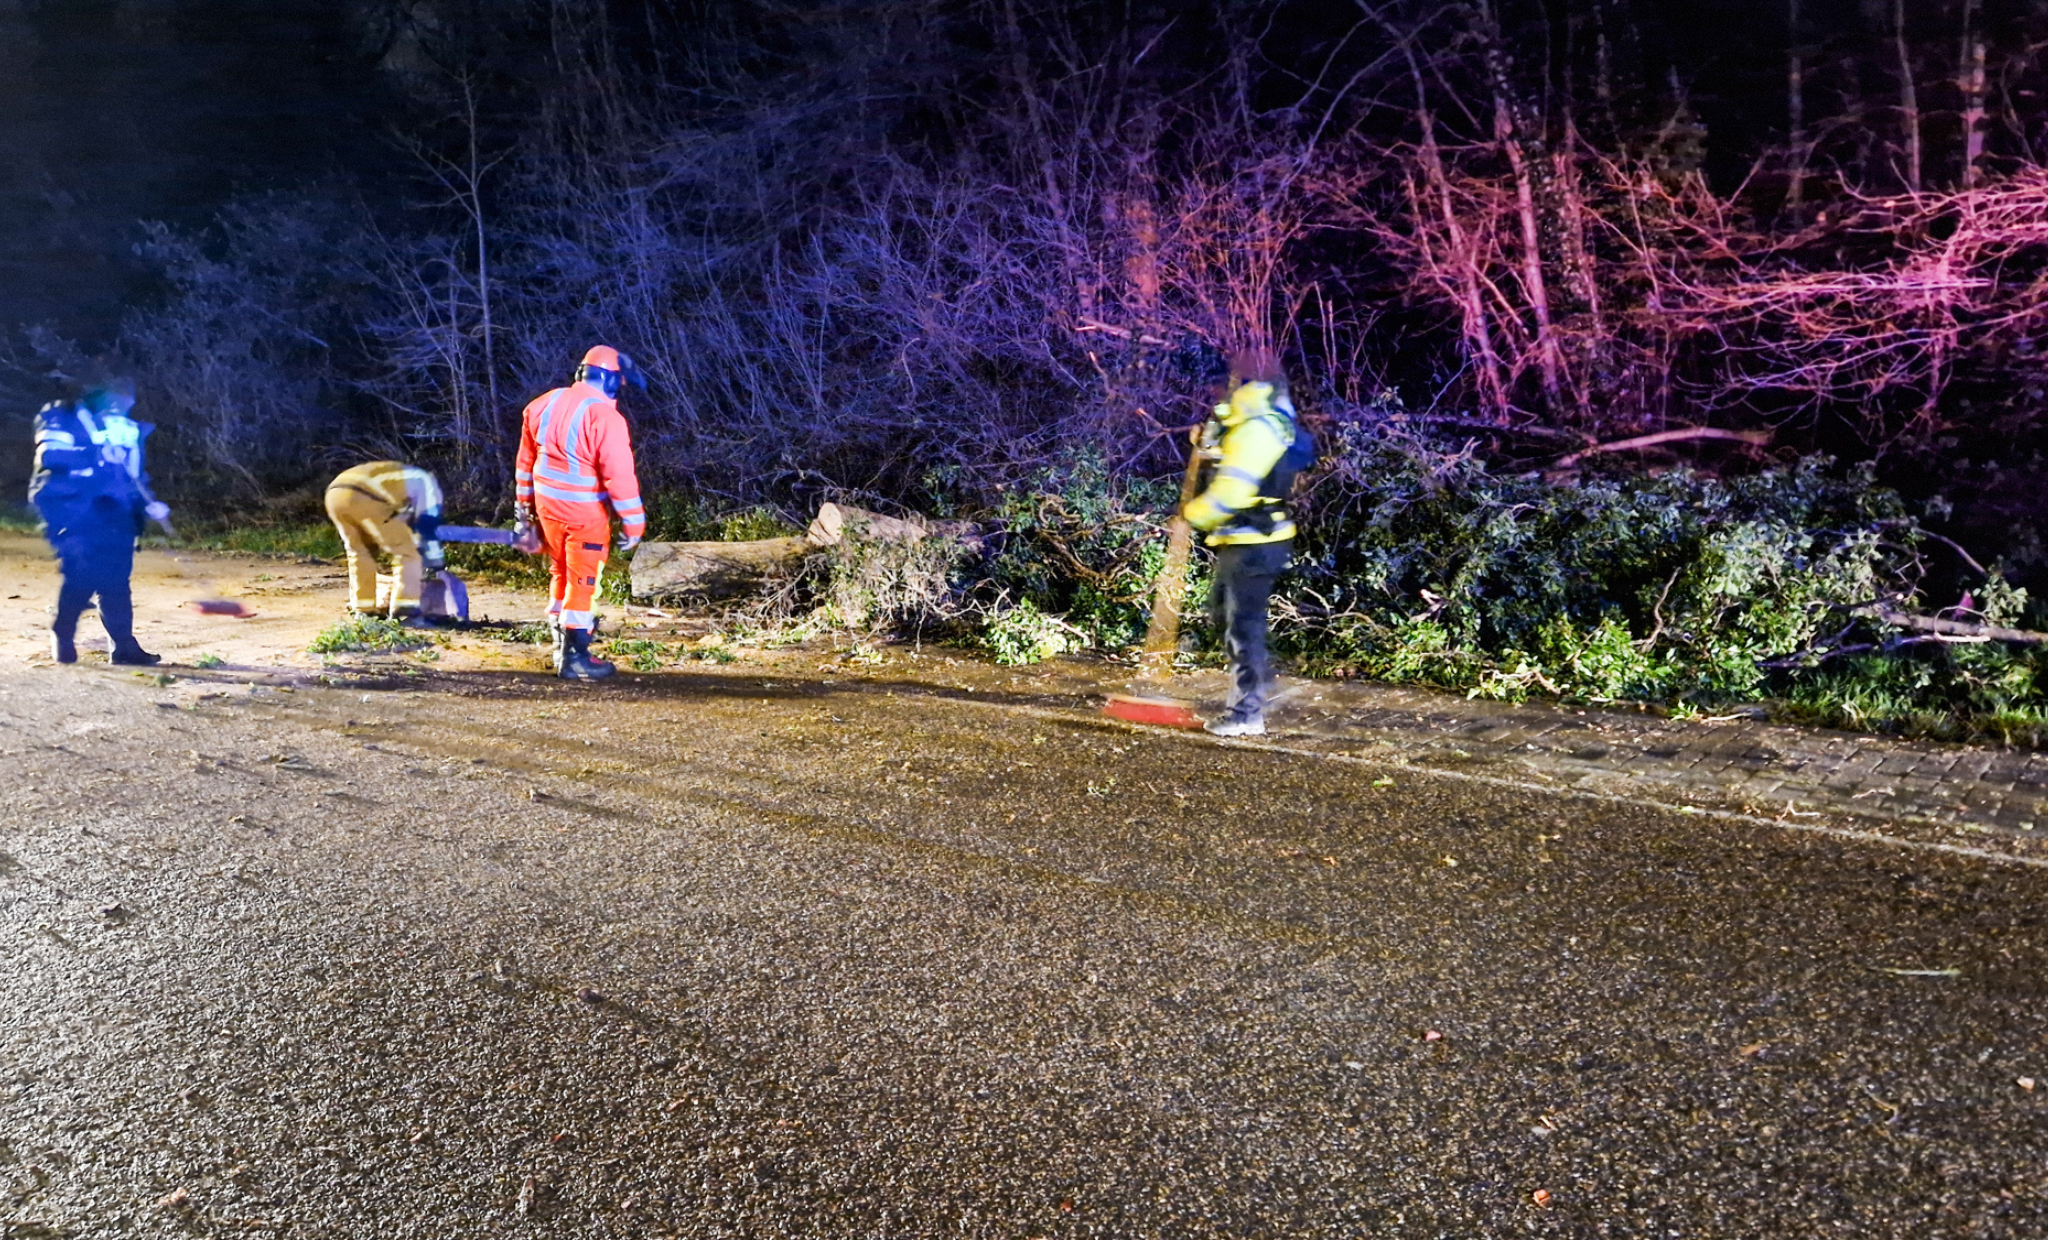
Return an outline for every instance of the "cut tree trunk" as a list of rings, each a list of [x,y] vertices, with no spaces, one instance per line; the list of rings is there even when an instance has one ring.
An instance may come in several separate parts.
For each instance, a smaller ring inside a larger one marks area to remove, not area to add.
[[[984,540],[980,529],[968,522],[893,517],[833,503],[822,504],[805,536],[734,542],[646,542],[639,547],[631,563],[631,590],[635,599],[720,599],[752,591],[779,574],[796,572],[810,554],[838,547],[849,537],[869,542],[893,543],[914,542],[933,537],[951,540],[978,552]]]
[[[638,547],[631,564],[631,592],[636,599],[683,598],[721,599],[753,590],[773,575],[796,570],[815,546],[803,536],[739,542],[649,542]]]
[[[875,542],[913,542],[932,536],[951,538],[972,549],[978,549],[983,541],[979,527],[965,521],[933,521],[920,517],[900,518],[829,502],[821,505],[804,538],[813,548],[824,549],[839,545],[849,534]]]
[[[846,535],[848,525],[853,526],[858,535],[875,541],[890,542],[917,541],[929,532],[922,523],[828,502],[821,505],[806,533],[806,540],[815,548],[825,548],[838,545]]]

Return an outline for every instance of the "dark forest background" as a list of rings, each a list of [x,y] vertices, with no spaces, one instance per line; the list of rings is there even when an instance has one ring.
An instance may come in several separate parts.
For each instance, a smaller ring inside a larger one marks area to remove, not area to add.
[[[1056,461],[1086,457],[1114,476],[1169,477],[1180,467],[1175,430],[1201,417],[1206,349],[1271,344],[1288,360],[1299,403],[1328,437],[1348,426],[1415,425],[1509,471],[1659,470],[1679,464],[1733,477],[1813,451],[1872,464],[1950,535],[2023,581],[2041,572],[2044,258],[2048,258],[2048,3],[2041,0],[1571,0],[1048,3],[1044,0],[619,1],[335,0],[328,4],[8,1],[0,4],[0,85],[10,109],[0,287],[17,411],[98,369],[133,369],[162,434],[157,472],[175,495],[255,508],[373,452],[435,463],[474,516],[502,516],[518,409],[600,339],[640,358],[654,387],[629,403],[647,482],[718,508],[768,503],[796,516],[827,494],[927,510],[984,511]]]

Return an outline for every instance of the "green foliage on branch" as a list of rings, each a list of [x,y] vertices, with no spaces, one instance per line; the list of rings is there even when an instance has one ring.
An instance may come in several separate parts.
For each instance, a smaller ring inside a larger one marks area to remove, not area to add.
[[[1422,442],[1350,427],[1307,539],[1304,560],[1289,591],[1299,622],[1284,628],[1290,648],[1316,672],[1437,685],[1510,700],[1537,691],[1580,700],[1726,700],[1754,697],[1767,689],[1766,661],[1806,649],[1851,606],[1909,593],[1917,582],[1917,529],[1896,494],[1877,488],[1863,472],[1837,473],[1820,457],[1730,481],[1678,469],[1646,479],[1590,479],[1573,486],[1494,474],[1472,456],[1438,453]]]
[[[418,649],[433,645],[436,637],[389,619],[371,616],[354,616],[329,626],[320,632],[308,646],[308,652],[316,654],[396,652]]]
[[[1946,739],[1989,739],[2032,746],[2048,745],[2048,651],[2039,645],[1962,641],[1923,641],[1910,654],[1869,652],[1817,663],[1787,677],[1782,706],[1787,717],[1836,727],[1891,730]],[[2030,606],[2027,594],[1994,576],[1973,592],[1974,616],[1985,624],[2009,627],[2024,623]]]
[[[1858,612],[1878,599],[1907,610],[1924,610],[1927,538],[1899,495],[1875,485],[1867,468],[1840,470],[1819,456],[1732,480],[1679,469],[1652,476],[1557,482],[1494,473],[1473,457],[1400,435],[1349,426],[1306,522],[1302,562],[1283,590],[1275,643],[1310,673],[1432,685],[1505,701],[1539,694],[1587,704],[1638,700],[1686,710],[1768,701],[1786,716],[1838,725],[1950,737],[2039,735],[2048,701],[2048,666],[2038,648],[1934,642],[1887,626]],[[1969,621],[2010,626],[2023,622],[2028,600],[1995,574],[1976,585]]]
[[[1089,644],[1113,650],[1137,644],[1145,634],[1153,585],[1164,563],[1164,528],[1179,495],[1171,482],[1113,477],[1097,454],[1077,452],[1042,470],[1024,486],[1005,493],[991,517],[1000,533],[998,548],[984,567],[985,588],[996,593],[994,616],[1000,617],[1012,599],[1044,616],[1057,616]]]
[[[1690,714],[1761,702],[1781,717],[1836,726],[2035,743],[2048,736],[2048,654],[2037,647],[1935,640],[1883,624],[1862,610],[1878,599],[1910,612],[1938,607],[1923,596],[1932,544],[1899,495],[1875,484],[1867,468],[1841,469],[1816,456],[1735,479],[1691,471],[1560,480],[1498,473],[1458,448],[1363,423],[1344,428],[1316,484],[1298,500],[1303,530],[1296,565],[1275,599],[1274,647],[1307,674],[1426,685],[1502,701],[1541,696],[1577,703],[1643,702]],[[1005,662],[1035,662],[1073,634],[1108,652],[1131,649],[1142,637],[1174,495],[1169,484],[1116,481],[1093,460],[1079,456],[1047,470],[997,508],[998,546],[968,589],[996,600],[983,611],[976,643]],[[2027,623],[2028,597],[1995,574],[1975,582],[1965,621],[2010,626]],[[1184,627],[1214,648],[1202,608],[1206,555],[1197,557]]]
[[[824,622],[858,631],[899,630],[929,639],[951,635],[967,609],[972,553],[952,538],[936,537],[900,541],[869,537],[861,519],[850,520],[830,556],[816,557],[823,562],[823,580],[818,589],[816,616]]]
[[[1086,648],[1092,644],[1086,632],[1059,617],[1047,615],[1027,599],[1014,606],[989,612],[982,626],[981,643],[999,665],[1010,666],[1028,665]]]

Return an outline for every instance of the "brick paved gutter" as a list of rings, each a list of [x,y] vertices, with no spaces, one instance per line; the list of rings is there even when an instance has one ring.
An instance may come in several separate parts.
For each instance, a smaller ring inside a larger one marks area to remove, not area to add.
[[[1265,743],[1337,756],[1367,758],[1578,793],[1735,813],[1797,825],[1831,822],[1845,830],[1878,829],[1888,838],[1982,849],[2048,862],[2048,754],[2030,750],[1899,740],[1874,735],[1767,723],[1747,716],[1682,722],[1643,711],[1477,701],[1435,691],[1362,683],[1289,681],[1269,717],[1274,728]],[[1213,672],[1177,678],[1176,690],[1211,706],[1224,695],[1223,677]]]
[[[1746,715],[1682,722],[1643,710],[1479,701],[1440,691],[1377,684],[1287,679],[1269,715],[1270,733],[1256,741],[1222,742],[1191,733],[1191,743],[1245,744],[1337,759],[1400,764],[1457,778],[1759,820],[1794,829],[2048,865],[2048,752],[1907,740],[1820,728],[1773,724]],[[842,675],[846,684],[873,678],[903,688],[915,682],[1017,710],[1021,696],[1056,714],[1098,708],[1107,693],[1133,691],[1131,669],[1092,658],[1063,659],[1027,668],[999,669],[957,652],[927,647],[917,655],[894,651],[885,666]],[[1219,710],[1228,686],[1222,672],[1176,675],[1164,690],[1209,715]]]

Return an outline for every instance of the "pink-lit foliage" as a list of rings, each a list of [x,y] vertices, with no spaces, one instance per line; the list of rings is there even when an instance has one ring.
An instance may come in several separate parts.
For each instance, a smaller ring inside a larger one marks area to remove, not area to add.
[[[2016,46],[2003,52],[2008,123],[1995,135],[1987,117],[1983,34],[1968,6],[1951,13],[1871,9],[1874,61],[1892,55],[1902,106],[1836,119],[1808,134],[1798,119],[1818,73],[1796,40],[1791,50],[1793,145],[1765,154],[1742,183],[1716,191],[1700,167],[1705,130],[1679,93],[1654,132],[1629,138],[1613,126],[1605,80],[1575,99],[1570,78],[1531,81],[1496,6],[1389,5],[1372,10],[1407,70],[1375,102],[1407,115],[1398,132],[1361,126],[1343,156],[1318,171],[1324,209],[1311,222],[1365,239],[1391,262],[1408,303],[1434,312],[1456,340],[1457,376],[1436,397],[1477,421],[1573,432],[1593,440],[1716,423],[1775,428],[1792,444],[1824,425],[1853,429],[1869,451],[1920,445],[2003,418],[2005,435],[2040,403],[2034,343],[2044,326],[2043,271],[2048,268],[2048,185],[2016,110],[2036,49]],[[1958,114],[1924,112],[1908,31],[1930,19],[1957,22],[1965,37]],[[1955,400],[1958,387],[1988,400]]]
[[[2048,325],[2048,170],[2031,166],[1972,187],[1883,197],[1843,196],[1813,225],[1781,241],[1755,238],[1723,259],[1673,263],[1669,307],[1684,332],[1715,345],[1719,363],[1705,370],[1702,400],[1720,406],[1776,397],[1795,408],[1856,407],[1873,439],[1942,429],[1944,394],[1960,378],[1975,384],[2030,377],[2034,342]],[[1831,267],[1802,261],[1828,252],[1863,256]]]
[[[1594,434],[1651,429],[1668,421],[1726,415],[1781,424],[1823,411],[1850,414],[1872,444],[1943,429],[1943,396],[1960,375],[1977,384],[2026,377],[2048,312],[2048,170],[2030,167],[1974,187],[1885,196],[1840,193],[1809,225],[1779,233],[1758,226],[1738,201],[1716,196],[1696,174],[1676,179],[1581,148],[1557,172],[1576,245],[1572,263],[1557,266],[1568,308],[1545,323],[1534,313],[1512,178],[1442,170],[1417,157],[1403,179],[1408,212],[1370,230],[1402,263],[1413,296],[1440,304],[1460,325],[1475,405],[1504,423],[1526,412]]]
[[[1981,187],[1898,196],[1844,196],[1809,226],[1780,235],[1754,225],[1737,202],[1714,195],[1696,174],[1673,180],[1582,148],[1557,162],[1575,253],[1550,275],[1571,294],[1546,322],[1535,313],[1513,178],[1455,169],[1425,150],[1411,152],[1402,182],[1406,211],[1392,219],[1343,210],[1351,202],[1341,181],[1327,185],[1341,218],[1372,234],[1402,266],[1412,297],[1439,305],[1458,322],[1476,407],[1505,422],[1525,410],[1593,430],[1634,428],[1676,415],[1746,407],[1775,415],[1844,403],[1909,418],[1928,416],[1959,367],[1997,366],[2043,323],[2042,259],[2048,256],[2048,173],[2033,168]]]
[[[1357,2],[1292,50],[1269,41],[1279,7],[1195,6],[1178,18],[1046,0],[964,0],[957,4],[817,4],[781,32],[723,35],[697,78],[649,83],[618,71],[604,24],[568,5],[549,12],[561,74],[513,142],[479,143],[478,94],[456,76],[445,119],[414,147],[436,209],[328,242],[324,282],[264,280],[245,232],[222,230],[232,261],[167,269],[183,300],[139,315],[128,340],[142,367],[182,394],[222,475],[252,491],[284,481],[282,461],[327,467],[306,439],[432,458],[473,495],[501,497],[517,409],[599,339],[636,354],[655,382],[629,405],[647,470],[717,499],[803,502],[832,491],[912,504],[989,498],[1078,451],[1116,471],[1171,477],[1180,458],[1173,436],[1206,411],[1202,356],[1263,345],[1287,359],[1299,405],[1316,417],[1431,417],[1562,458],[1619,440],[1663,454],[1712,429],[1750,453],[1762,429],[1793,448],[1854,428],[1870,450],[1931,440],[1992,418],[2027,424],[2048,246],[2048,184],[2018,124],[1991,136],[1941,119],[2018,112],[2031,44],[1991,50],[1989,87],[1947,97],[1948,17],[1867,7],[1865,65],[1902,66],[1901,107],[1829,120],[1802,106],[1799,145],[1764,151],[1748,180],[1715,186],[1702,169],[1708,136],[1678,84],[1629,83],[1605,52],[1549,57],[1541,5]],[[829,32],[835,85],[734,69],[779,39]],[[280,364],[325,404],[320,418],[279,419],[266,410]],[[1624,6],[1574,0],[1559,11],[1618,39]],[[1799,81],[1816,91],[1826,75],[1792,48]],[[308,288],[327,300],[308,326]]]

